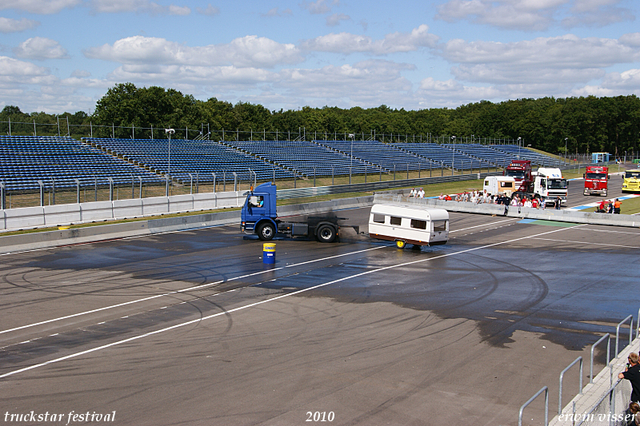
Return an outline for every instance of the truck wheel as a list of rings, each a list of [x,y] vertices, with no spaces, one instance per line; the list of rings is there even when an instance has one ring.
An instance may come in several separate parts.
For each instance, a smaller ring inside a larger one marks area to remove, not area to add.
[[[400,249],[403,249],[405,246],[406,245],[405,241],[401,240],[396,240],[396,247]]]
[[[589,196],[589,191],[588,189],[584,189],[583,195],[587,196],[588,194]]]
[[[318,241],[326,243],[330,243],[334,241],[336,237],[336,231],[334,227],[330,225],[325,225],[320,226],[317,231],[316,234]]]
[[[275,235],[275,230],[274,226],[270,223],[265,223],[261,225],[260,225],[257,232],[259,239],[264,241],[268,241],[272,239]]]
[[[607,196],[607,189],[603,189],[602,193],[604,198],[605,197]]]

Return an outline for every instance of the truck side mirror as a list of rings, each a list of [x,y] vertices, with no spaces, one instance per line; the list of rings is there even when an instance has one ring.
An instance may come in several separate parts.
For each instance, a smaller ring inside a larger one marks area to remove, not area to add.
[[[583,174],[583,179],[587,178],[586,177],[586,174]]]

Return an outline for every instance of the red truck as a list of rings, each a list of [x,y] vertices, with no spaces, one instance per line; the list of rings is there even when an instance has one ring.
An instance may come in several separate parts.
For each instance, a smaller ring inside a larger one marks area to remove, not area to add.
[[[607,166],[586,166],[586,173],[583,175],[584,179],[584,195],[598,194],[607,197],[608,182],[609,176]]]
[[[503,175],[513,177],[515,181],[516,192],[531,193],[533,192],[533,180],[531,164],[531,160],[512,160],[510,164],[505,169]]]

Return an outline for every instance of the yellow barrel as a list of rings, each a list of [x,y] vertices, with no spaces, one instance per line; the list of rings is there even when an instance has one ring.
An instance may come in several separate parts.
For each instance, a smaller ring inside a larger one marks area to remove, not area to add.
[[[275,264],[276,247],[276,243],[264,243],[263,246],[263,263],[266,264]]]

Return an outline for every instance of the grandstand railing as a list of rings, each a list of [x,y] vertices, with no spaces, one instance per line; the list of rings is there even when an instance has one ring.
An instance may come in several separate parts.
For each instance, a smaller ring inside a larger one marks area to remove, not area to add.
[[[619,323],[616,328],[616,347],[618,340],[620,327],[624,324],[629,323],[630,342],[619,355],[617,349],[610,346],[611,337],[610,333],[605,334],[591,346],[590,382],[583,388],[582,357],[579,357],[560,372],[559,381],[558,414],[550,423],[548,417],[548,390],[546,386],[521,406],[519,414],[519,425],[522,425],[522,414],[525,408],[546,389],[544,426],[553,425],[617,425],[621,414],[628,406],[631,387],[628,382],[617,378],[617,369],[621,369],[634,343],[631,339],[633,335],[633,316],[630,315]],[[579,388],[569,405],[562,407],[563,378],[566,371],[576,364],[580,362]],[[594,383],[593,375],[595,347],[605,340],[607,340],[606,361],[599,373]],[[588,405],[584,409],[584,403],[578,402],[580,397],[584,398]],[[600,396],[596,395],[597,400],[593,404],[594,392],[601,392]],[[610,360],[610,353],[612,349],[616,352],[614,358]],[[640,332],[639,329],[636,334],[636,341]],[[598,391],[605,385],[605,391]],[[640,308],[637,314],[640,321]]]

